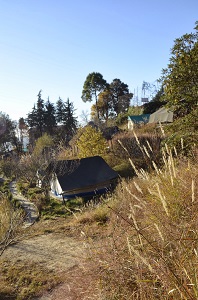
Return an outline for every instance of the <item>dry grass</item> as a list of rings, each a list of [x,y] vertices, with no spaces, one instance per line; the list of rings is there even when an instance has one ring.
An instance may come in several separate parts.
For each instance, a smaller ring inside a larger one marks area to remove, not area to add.
[[[57,276],[55,272],[46,268],[42,267],[35,263],[27,261],[18,261],[13,264],[6,260],[1,260],[0,263],[1,274],[0,275],[0,299],[4,300],[7,299],[13,299],[20,300],[31,299],[32,296],[40,296],[41,291],[50,290],[62,282],[62,276]]]
[[[162,169],[155,167],[153,174],[147,173],[142,170],[136,170],[138,176],[133,180],[121,182],[111,200],[103,205],[109,208],[108,221],[100,237],[94,238],[93,227],[86,231],[89,248],[90,262],[93,273],[97,274],[98,282],[97,287],[100,291],[100,299],[178,299],[198,299],[198,211],[198,191],[197,187],[198,173],[198,162],[180,158],[174,159],[168,147],[164,153],[164,165]]]

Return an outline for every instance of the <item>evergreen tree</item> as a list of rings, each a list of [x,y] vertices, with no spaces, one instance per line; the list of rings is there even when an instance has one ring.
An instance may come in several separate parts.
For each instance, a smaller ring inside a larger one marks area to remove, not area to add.
[[[60,97],[58,101],[57,100],[56,111],[56,118],[57,122],[59,125],[57,131],[58,138],[62,140],[63,142],[68,143],[75,133],[77,128],[77,118],[74,116],[75,110],[72,102],[69,101],[69,97],[66,102],[63,102],[63,101]]]
[[[27,119],[28,126],[31,128],[36,128],[37,124],[36,119],[36,112],[37,114],[35,103],[32,110],[33,111],[29,113]]]
[[[63,100],[59,97],[58,101],[56,103],[56,121],[58,124],[62,124],[63,122],[65,111],[65,104]]]
[[[41,97],[41,91],[40,89],[38,96],[37,94],[38,99],[35,107],[35,104],[32,111],[32,112],[28,114],[27,121],[29,127],[32,128],[36,129],[37,133],[37,137],[43,136],[42,135],[44,131],[45,119],[44,121],[45,112],[44,101]]]
[[[74,115],[75,111],[73,103],[69,101],[69,98],[68,98],[65,104],[65,112],[64,116],[63,123],[65,127],[67,132],[69,133],[73,132],[73,134],[76,130],[77,126],[77,119]]]
[[[49,101],[49,97],[47,101],[45,104],[45,111],[44,120],[46,131],[48,134],[52,135],[55,127],[56,127],[56,111],[54,105]]]
[[[40,133],[40,136],[42,136],[44,130],[45,120],[44,121],[45,112],[44,101],[41,97],[41,90],[40,90],[38,95],[37,106],[36,115],[37,127]]]

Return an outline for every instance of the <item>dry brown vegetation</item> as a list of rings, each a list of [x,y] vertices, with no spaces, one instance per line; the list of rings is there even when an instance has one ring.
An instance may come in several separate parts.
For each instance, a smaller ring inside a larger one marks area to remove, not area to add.
[[[167,149],[166,155],[164,152],[164,165],[162,169],[156,168],[153,174],[137,170],[138,176],[133,180],[121,182],[111,200],[104,204],[109,210],[109,219],[105,226],[105,234],[97,239],[92,232],[93,238],[90,243],[90,255],[94,270],[98,275],[98,286],[101,291],[101,299],[198,299],[198,282],[197,278],[198,262],[198,193],[197,185],[198,171],[196,159],[192,161],[182,158],[173,159],[171,152]]]

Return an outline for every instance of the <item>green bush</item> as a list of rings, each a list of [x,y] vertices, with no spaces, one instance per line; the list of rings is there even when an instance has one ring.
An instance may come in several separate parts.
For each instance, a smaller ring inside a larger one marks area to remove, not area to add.
[[[165,131],[167,135],[167,137],[164,141],[169,147],[173,149],[174,148],[176,149],[178,154],[189,155],[191,154],[192,149],[198,145],[198,108],[197,108],[187,115],[177,120],[172,124],[165,128]]]
[[[122,162],[121,164],[117,165],[114,167],[113,168],[119,175],[120,177],[124,178],[133,177],[135,174],[133,169],[130,163],[126,161],[127,162]]]

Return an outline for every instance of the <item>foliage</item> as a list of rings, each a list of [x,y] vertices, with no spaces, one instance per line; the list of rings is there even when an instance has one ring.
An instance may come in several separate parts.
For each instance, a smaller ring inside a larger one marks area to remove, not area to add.
[[[69,101],[69,98],[68,98],[65,104],[65,115],[63,120],[62,121],[67,134],[68,134],[72,137],[76,131],[77,127],[77,120],[75,116],[74,117],[75,110],[72,102]]]
[[[128,85],[122,82],[121,81],[121,80],[116,78],[116,79],[113,80],[109,87],[110,90],[112,94],[112,107],[113,111],[116,115],[116,117],[119,113],[123,113],[127,111],[130,105],[130,101],[133,96],[133,94],[131,93],[129,93]]]
[[[29,127],[32,128],[36,128],[38,131],[38,136],[42,136],[42,134],[44,130],[45,118],[44,120],[45,113],[44,100],[42,99],[41,90],[40,90],[37,96],[38,97],[37,101],[36,106],[34,104],[34,106],[31,113],[28,114],[27,121]]]
[[[28,125],[30,129],[30,144],[34,145],[36,139],[40,137],[45,133],[46,133],[55,137],[57,142],[62,141],[67,142],[73,135],[76,130],[77,126],[77,119],[74,115],[75,110],[72,102],[70,102],[68,98],[65,103],[59,96],[59,99],[55,105],[49,101],[49,97],[45,104],[41,94],[41,90],[38,95],[38,99],[32,110],[28,115],[27,120]]]
[[[78,140],[77,141],[77,145],[79,152],[78,154],[79,158],[83,158],[86,157],[99,155],[104,157],[107,151],[107,143],[102,134],[101,131],[100,131],[96,129],[91,126],[87,126],[83,131]]]
[[[100,92],[98,96],[97,105],[96,104],[92,106],[92,119],[95,120],[98,116],[98,120],[108,122],[109,118],[114,118],[120,114],[125,114],[128,109],[130,105],[130,99],[132,98],[133,94],[129,92],[128,85],[124,83],[119,79],[114,79],[110,85],[107,85],[106,89],[104,91]]]
[[[113,96],[110,90],[108,88],[102,92],[98,95],[98,97],[97,108],[96,105],[95,103],[91,108],[91,115],[93,120],[95,120],[97,117],[97,110],[98,108],[98,112],[99,118],[101,121],[105,121],[106,124],[110,118],[113,116],[112,103],[112,96]]]
[[[198,145],[198,108],[193,109],[195,110],[191,110],[191,112],[185,116],[174,121],[174,123],[165,128],[165,133],[167,134],[167,138],[163,141],[171,148],[174,149],[179,153],[185,155],[189,155],[192,153],[192,149]]]
[[[107,85],[108,86],[106,81],[100,73],[96,72],[93,72],[89,74],[87,76],[83,86],[82,96],[81,97],[84,102],[88,102],[87,101],[91,102],[93,99],[94,97],[96,107],[97,117],[99,120],[98,101],[98,94],[106,89]]]
[[[128,116],[133,115],[139,115],[143,114],[143,107],[141,106],[129,106],[127,113]]]
[[[18,159],[14,157],[10,157],[1,161],[0,162],[0,168],[1,174],[7,178],[11,178],[11,179],[16,177],[16,175],[18,172]]]
[[[10,150],[10,146],[17,146],[18,142],[18,141],[15,134],[16,125],[15,122],[10,119],[9,116],[1,112],[0,113],[0,151],[2,152],[6,152]]]
[[[171,52],[172,56],[171,55],[170,61],[166,69],[163,70],[162,78],[161,78],[164,88],[165,95],[164,96],[165,100],[168,102],[168,106],[173,108],[176,114],[181,117],[195,109],[198,103],[198,42],[198,22],[196,22],[195,33],[185,34],[181,37],[176,39],[173,47]]]
[[[56,112],[54,104],[49,101],[49,97],[48,100],[45,104],[44,121],[45,126],[45,130],[48,134],[52,135],[57,124],[56,116],[55,114]]]
[[[33,153],[33,155],[37,156],[41,156],[43,154],[44,150],[48,148],[49,150],[52,146],[53,148],[53,140],[51,136],[49,136],[46,132],[44,135],[37,139],[35,147]]]
[[[122,160],[124,161],[122,161],[118,164],[116,164],[113,168],[119,175],[122,178],[132,178],[135,174],[131,167],[131,164],[129,162]]]
[[[163,101],[164,92],[163,85],[161,88],[156,94],[150,102],[144,104],[143,107],[143,113],[146,114],[151,114],[158,110],[158,109],[163,106],[167,103],[164,99]]]
[[[140,106],[129,106],[129,107],[127,111],[128,112],[122,112],[118,114],[115,121],[117,125],[120,125],[127,124],[128,116],[135,115],[141,115],[143,112],[143,108]]]
[[[37,178],[36,174],[40,165],[39,159],[37,156],[29,154],[27,154],[22,156],[21,157],[17,166],[16,175],[17,181],[24,182],[29,182],[30,185],[32,185],[32,183],[36,182]]]

